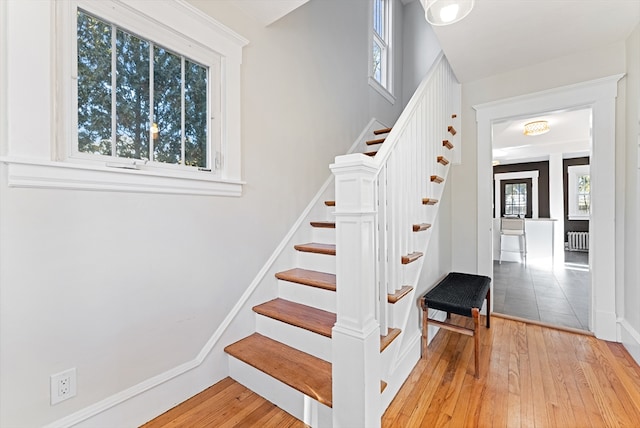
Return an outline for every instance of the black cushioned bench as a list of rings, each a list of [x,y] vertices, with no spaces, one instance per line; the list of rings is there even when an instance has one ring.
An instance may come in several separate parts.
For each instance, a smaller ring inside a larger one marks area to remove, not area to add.
[[[448,275],[432,289],[422,297],[423,321],[423,358],[427,356],[428,324],[432,323],[448,330],[471,336],[475,338],[475,376],[479,379],[479,312],[486,299],[487,303],[486,327],[490,328],[490,309],[491,305],[490,292],[490,284],[491,280],[489,277],[471,274],[453,272]],[[447,321],[451,313],[474,318],[474,328],[470,329],[450,323],[428,318],[428,308],[430,308],[447,312]]]

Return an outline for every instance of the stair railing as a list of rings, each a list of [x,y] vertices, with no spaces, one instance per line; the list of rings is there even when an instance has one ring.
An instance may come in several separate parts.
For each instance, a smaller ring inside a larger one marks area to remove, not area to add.
[[[380,426],[381,409],[380,392],[380,335],[399,320],[393,320],[387,302],[388,294],[393,294],[405,285],[416,287],[422,265],[422,259],[409,264],[403,263],[426,251],[430,234],[413,233],[413,224],[434,222],[438,206],[423,205],[423,198],[440,199],[443,185],[431,181],[432,174],[445,178],[448,167],[436,162],[439,155],[455,163],[459,154],[443,145],[444,140],[453,140],[456,131],[449,127],[460,102],[460,87],[445,57],[441,54],[418,88],[375,157],[371,158],[362,154],[339,155],[331,167],[335,177],[336,195],[336,233],[337,317],[332,336],[333,392],[333,426]]]

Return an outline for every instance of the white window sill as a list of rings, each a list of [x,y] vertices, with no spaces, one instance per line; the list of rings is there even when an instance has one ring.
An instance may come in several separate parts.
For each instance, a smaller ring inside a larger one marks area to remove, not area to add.
[[[9,187],[44,188],[149,193],[180,194],[218,196],[241,196],[244,182],[235,180],[227,180],[209,176],[205,173],[192,172],[194,173],[165,171],[131,170],[103,166],[41,160],[9,158],[3,157],[0,161],[8,165],[8,183]]]
[[[588,215],[569,214],[568,219],[571,220],[590,220],[590,216]]]
[[[395,104],[396,98],[383,86],[376,80],[372,77],[370,76],[368,80],[369,84],[369,86],[373,88],[388,101],[393,105]]]

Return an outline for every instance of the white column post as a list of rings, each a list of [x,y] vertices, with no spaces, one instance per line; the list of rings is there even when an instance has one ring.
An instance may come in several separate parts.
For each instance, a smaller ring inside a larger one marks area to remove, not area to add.
[[[561,267],[564,262],[564,202],[563,187],[560,185],[563,181],[563,157],[562,153],[554,153],[550,155],[549,164],[549,191],[550,217],[557,220],[554,225],[553,245],[554,263]]]
[[[344,427],[381,427],[380,359],[380,329],[375,317],[377,294],[376,277],[375,228],[376,224],[375,183],[377,162],[361,153],[337,157],[331,169],[335,177],[336,197],[336,233],[337,319],[332,331],[333,426],[337,428]]]

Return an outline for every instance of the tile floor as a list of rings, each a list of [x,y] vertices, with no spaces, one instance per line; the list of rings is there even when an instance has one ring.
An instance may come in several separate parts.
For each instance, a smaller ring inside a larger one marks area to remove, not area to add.
[[[588,270],[588,253],[572,252],[565,251],[565,264],[554,269],[552,266],[534,265],[530,263],[526,266],[516,262],[494,262],[493,292],[494,312],[500,313],[562,326],[588,330],[588,319],[590,296],[590,274]]]

